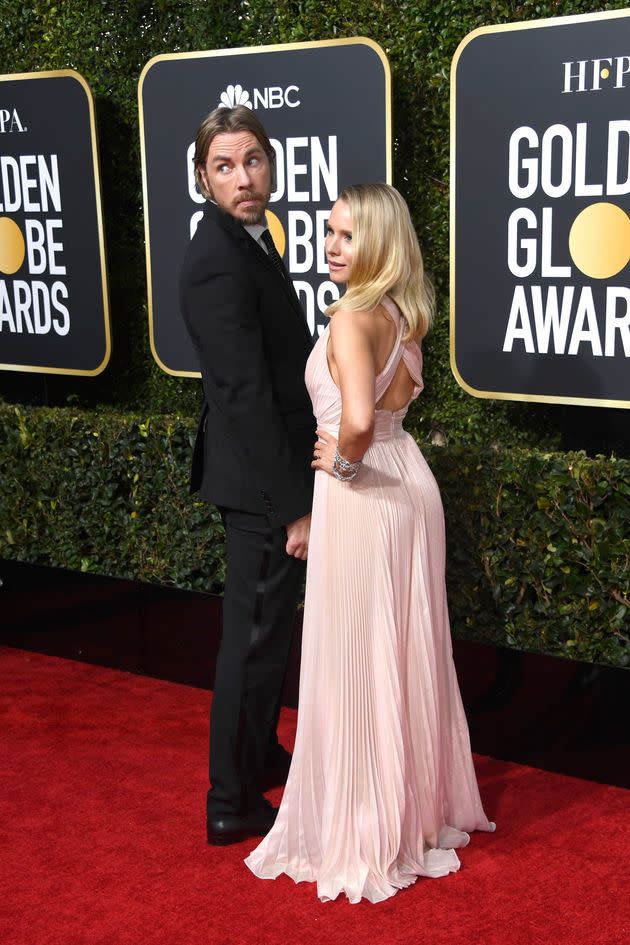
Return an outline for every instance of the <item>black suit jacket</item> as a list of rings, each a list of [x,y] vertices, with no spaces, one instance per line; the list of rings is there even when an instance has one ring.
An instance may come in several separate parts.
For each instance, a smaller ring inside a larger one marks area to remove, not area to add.
[[[235,219],[209,201],[184,259],[180,281],[180,308],[200,362],[205,399],[193,457],[191,490],[199,489],[202,498],[217,505],[263,514],[276,526],[290,523],[311,511],[313,474],[310,468],[315,427],[311,403],[304,384],[304,368],[313,343],[301,307],[291,284],[276,271],[264,250]]]

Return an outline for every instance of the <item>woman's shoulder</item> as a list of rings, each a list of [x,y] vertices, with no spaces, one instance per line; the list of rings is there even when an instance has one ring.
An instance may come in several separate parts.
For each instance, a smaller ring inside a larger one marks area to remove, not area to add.
[[[351,333],[360,332],[360,333],[369,332],[372,327],[374,311],[359,310],[343,307],[336,310],[331,316],[329,325],[331,334]]]
[[[373,308],[369,309],[359,309],[339,307],[331,316],[331,325],[336,322],[337,325],[346,324],[369,327],[373,326],[376,320],[375,317],[380,315],[387,317],[392,309],[385,304],[383,300]],[[397,313],[398,310],[394,303],[391,303]]]
[[[380,364],[384,347],[390,350],[392,342],[392,332],[397,332],[397,324],[389,315],[385,307],[379,304],[375,309],[365,310],[339,308],[332,314],[330,325],[330,337],[333,352],[345,350],[357,356],[359,352],[371,352],[374,359]]]

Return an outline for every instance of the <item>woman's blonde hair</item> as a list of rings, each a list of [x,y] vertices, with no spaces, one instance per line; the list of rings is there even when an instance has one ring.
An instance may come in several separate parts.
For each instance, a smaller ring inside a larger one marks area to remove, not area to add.
[[[396,302],[408,325],[404,341],[425,336],[432,322],[434,303],[434,288],[425,273],[422,256],[406,203],[396,189],[386,184],[377,183],[348,186],[337,198],[348,203],[351,214],[353,257],[350,276],[345,294],[328,308],[326,314],[331,315],[339,309],[369,311],[375,309],[386,293]]]

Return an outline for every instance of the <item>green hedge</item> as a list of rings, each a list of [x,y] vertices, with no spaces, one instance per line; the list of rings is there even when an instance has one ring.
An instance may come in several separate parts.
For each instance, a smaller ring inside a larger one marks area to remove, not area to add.
[[[453,629],[456,636],[620,666],[627,665],[630,622],[630,461],[535,451],[430,446],[423,448],[441,487],[447,516],[449,596]],[[206,590],[221,590],[223,579],[223,529],[217,513],[188,495],[187,483],[194,423],[185,417],[161,415],[149,418],[104,412],[0,406],[0,557]]]
[[[0,556],[28,562],[220,592],[223,580],[223,528],[217,511],[188,495],[188,473],[195,425],[189,420],[161,415],[149,420],[104,411],[79,412],[68,409],[0,407],[0,479],[4,485],[0,494]]]

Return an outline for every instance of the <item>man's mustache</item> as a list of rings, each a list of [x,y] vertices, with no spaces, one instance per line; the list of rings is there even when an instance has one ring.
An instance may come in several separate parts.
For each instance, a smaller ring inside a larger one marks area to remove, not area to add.
[[[236,205],[245,202],[253,200],[262,200],[263,198],[262,194],[253,191],[251,192],[242,192],[236,201]]]

